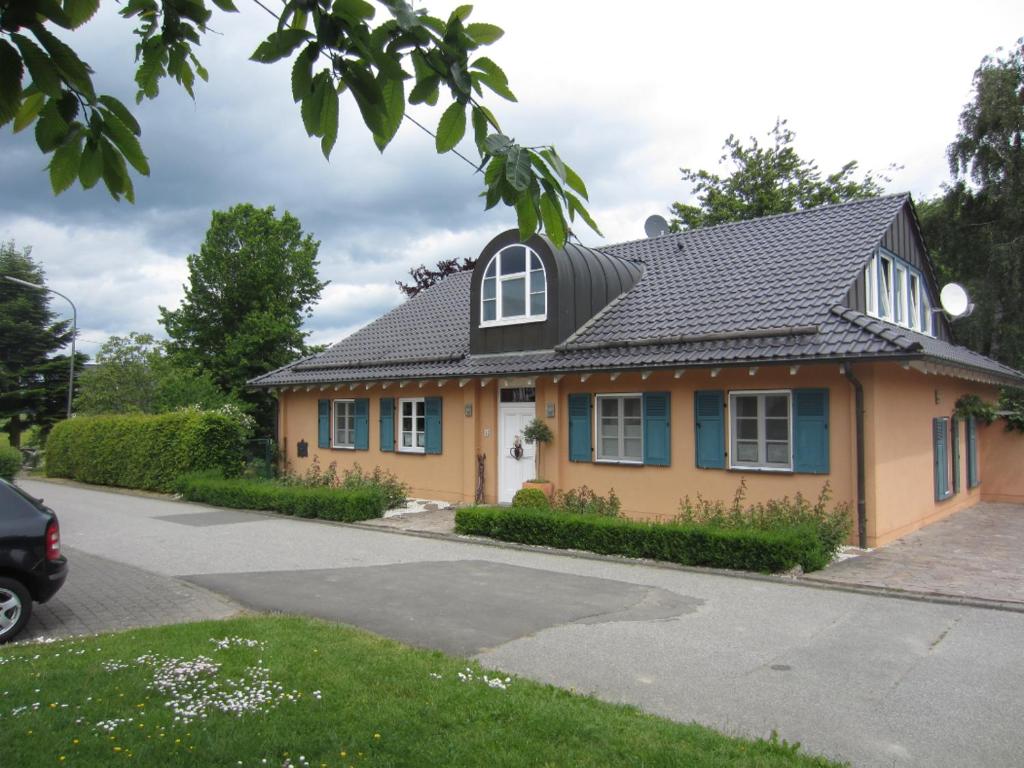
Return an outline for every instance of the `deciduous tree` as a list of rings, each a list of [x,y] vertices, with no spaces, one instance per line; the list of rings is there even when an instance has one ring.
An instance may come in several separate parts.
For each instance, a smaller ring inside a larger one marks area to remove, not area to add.
[[[407,297],[412,297],[432,286],[449,275],[464,271],[472,270],[476,264],[476,259],[465,257],[460,261],[456,259],[438,260],[436,267],[432,269],[422,264],[415,268],[409,270],[409,274],[412,279],[412,283],[407,284],[401,281],[395,281],[398,288]]]
[[[264,430],[272,429],[273,403],[264,392],[250,392],[245,389],[246,380],[292,361],[307,352],[302,326],[327,283],[319,280],[317,273],[319,242],[303,232],[299,220],[287,212],[277,218],[273,207],[261,209],[243,203],[223,212],[216,211],[199,253],[188,256],[189,280],[181,306],[173,311],[160,307],[160,320],[170,338],[166,349],[175,363],[189,369],[208,373],[219,387],[255,407],[254,415]]]
[[[678,231],[811,208],[821,205],[875,196],[881,193],[884,178],[868,172],[858,181],[855,177],[858,167],[857,161],[850,161],[837,171],[824,177],[814,161],[801,158],[793,146],[795,135],[784,120],[779,120],[770,132],[771,144],[765,147],[753,136],[748,147],[732,134],[725,140],[720,165],[731,163],[731,169],[725,176],[706,170],[681,169],[683,180],[691,185],[697,200],[697,205],[676,202],[671,205],[673,231]]]
[[[274,29],[252,54],[252,60],[269,64],[291,59],[291,92],[308,135],[319,139],[325,158],[337,144],[341,94],[349,93],[381,152],[390,143],[403,121],[407,104],[437,106],[444,91],[448,100],[434,133],[438,153],[453,151],[471,127],[486,188],[483,194],[488,209],[501,202],[515,208],[523,240],[542,227],[553,241],[562,245],[577,215],[594,230],[598,229],[584,205],[588,193],[582,180],[558,155],[553,145],[528,146],[504,134],[494,113],[482,103],[485,90],[511,102],[516,100],[503,69],[479,50],[504,36],[496,25],[469,21],[472,5],[458,6],[445,21],[402,0],[285,0],[277,11],[257,2],[274,20]],[[101,0],[20,0],[0,3],[0,126],[12,122],[15,133],[34,124],[39,150],[50,155],[49,174],[55,194],[68,189],[76,180],[89,189],[102,180],[115,199],[135,199],[129,168],[146,176],[150,168],[140,142],[141,127],[129,109],[112,95],[96,93],[90,67],[53,30],[75,31],[96,13]],[[208,77],[196,54],[216,7],[224,12],[237,12],[231,0],[125,0],[119,14],[136,22],[137,101],[156,98],[163,78],[172,78],[192,96],[196,80]],[[389,18],[373,24],[379,7]]]

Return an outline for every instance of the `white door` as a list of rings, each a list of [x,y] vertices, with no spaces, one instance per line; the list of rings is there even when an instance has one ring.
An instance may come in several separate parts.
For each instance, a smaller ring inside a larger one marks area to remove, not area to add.
[[[498,503],[510,503],[515,493],[521,488],[523,483],[536,478],[536,467],[535,463],[536,447],[535,443],[528,443],[522,437],[522,431],[536,415],[536,407],[534,403],[499,403],[498,456]],[[513,455],[517,436],[522,448],[522,455],[518,460]]]

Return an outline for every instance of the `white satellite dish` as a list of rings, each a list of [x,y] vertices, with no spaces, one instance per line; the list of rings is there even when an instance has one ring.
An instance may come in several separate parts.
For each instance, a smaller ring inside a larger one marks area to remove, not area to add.
[[[647,238],[654,238],[668,234],[669,230],[669,225],[667,221],[663,216],[655,214],[648,217],[645,222],[644,227]]]
[[[973,304],[971,304],[966,290],[960,285],[956,283],[949,283],[942,288],[940,294],[940,302],[944,311],[951,317],[955,319],[969,315],[973,309]]]

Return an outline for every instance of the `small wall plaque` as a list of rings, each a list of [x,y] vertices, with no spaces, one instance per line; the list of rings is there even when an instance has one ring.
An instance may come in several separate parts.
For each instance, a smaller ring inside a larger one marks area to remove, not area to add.
[[[464,407],[465,416],[470,418],[473,414],[473,407],[472,403],[467,403]]]
[[[552,402],[548,402],[546,405],[546,418],[555,418],[555,404]]]
[[[298,457],[303,458],[308,457],[308,443],[304,440],[300,440],[297,444],[297,453]]]

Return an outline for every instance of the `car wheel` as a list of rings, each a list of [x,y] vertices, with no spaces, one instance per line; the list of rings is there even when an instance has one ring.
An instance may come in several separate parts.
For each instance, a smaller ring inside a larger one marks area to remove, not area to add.
[[[19,634],[28,621],[32,610],[32,601],[31,596],[23,584],[15,579],[0,577],[0,644],[10,641]]]

